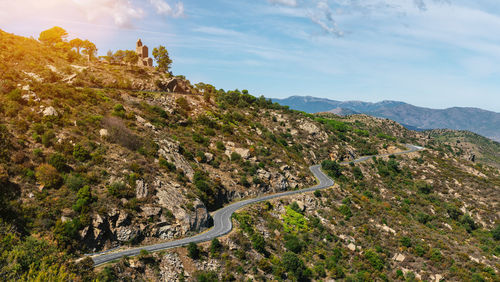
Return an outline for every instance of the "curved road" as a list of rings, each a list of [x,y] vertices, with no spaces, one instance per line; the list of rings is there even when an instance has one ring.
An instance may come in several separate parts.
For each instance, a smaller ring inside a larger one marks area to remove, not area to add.
[[[121,251],[108,252],[113,250],[92,254],[90,254],[94,262],[94,266],[101,265],[119,259],[124,256],[134,256],[139,254],[141,250],[145,250],[151,252],[187,245],[192,242],[196,243],[208,241],[227,234],[232,230],[232,224],[231,217],[234,212],[247,205],[276,198],[328,188],[334,184],[334,181],[321,171],[320,165],[310,166],[310,170],[320,183],[312,187],[299,190],[284,192],[241,201],[229,205],[215,212],[213,216],[214,226],[206,232],[194,236],[172,241],[134,248]],[[409,150],[393,154],[397,155],[415,152],[423,149],[422,147],[411,145],[406,145]],[[366,156],[352,161],[358,163],[369,159],[373,156]],[[389,154],[377,156],[389,156]],[[341,164],[346,164],[351,162],[344,162]]]

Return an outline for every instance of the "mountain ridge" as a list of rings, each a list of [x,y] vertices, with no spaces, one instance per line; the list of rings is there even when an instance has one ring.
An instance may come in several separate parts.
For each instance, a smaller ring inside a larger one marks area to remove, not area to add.
[[[310,96],[289,96],[291,97],[281,99],[277,98],[272,98],[273,101],[290,107],[294,109],[310,113],[325,112],[339,113],[343,116],[343,112],[355,112],[393,120],[411,127],[411,129],[418,129],[422,130],[431,129],[442,129],[467,130],[484,136],[496,141],[500,141],[500,113],[495,112],[473,107],[451,107],[444,109],[435,109],[417,106],[405,102],[386,100],[379,102],[349,101],[340,101]]]

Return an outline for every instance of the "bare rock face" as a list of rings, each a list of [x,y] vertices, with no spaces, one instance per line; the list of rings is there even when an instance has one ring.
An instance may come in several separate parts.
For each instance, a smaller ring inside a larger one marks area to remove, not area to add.
[[[136,181],[136,197],[139,199],[146,198],[148,195],[148,186],[143,179],[139,179],[137,180]]]
[[[184,220],[189,228],[188,231],[199,231],[209,227],[212,225],[212,219],[205,206],[201,201],[197,200],[193,203],[194,205],[194,211],[190,213],[185,215],[185,220]]]
[[[160,144],[159,155],[170,161],[174,163],[177,168],[181,169],[190,180],[191,182],[193,179],[194,173],[193,169],[187,160],[180,154],[179,150],[179,146],[178,144],[165,139],[157,141]]]

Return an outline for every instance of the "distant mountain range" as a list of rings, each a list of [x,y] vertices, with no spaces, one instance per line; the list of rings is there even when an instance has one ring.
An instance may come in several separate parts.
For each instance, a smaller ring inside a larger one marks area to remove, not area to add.
[[[438,129],[468,130],[492,139],[496,141],[500,141],[500,113],[469,107],[454,107],[446,109],[434,109],[419,107],[399,101],[384,101],[375,103],[358,101],[344,101],[346,102],[308,96],[293,96],[283,99],[272,99],[273,101],[283,105],[286,105],[293,109],[310,113],[325,112],[331,112],[340,115],[363,114],[390,119],[400,123],[413,130]]]

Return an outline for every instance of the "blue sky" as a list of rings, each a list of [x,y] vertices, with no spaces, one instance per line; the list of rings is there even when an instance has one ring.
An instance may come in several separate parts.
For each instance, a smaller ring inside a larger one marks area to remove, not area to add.
[[[101,55],[109,50],[132,49],[138,37],[151,48],[161,44],[166,46],[174,62],[172,70],[176,74],[183,74],[194,83],[202,81],[224,89],[247,89],[256,96],[262,94],[268,97],[285,97],[293,95],[308,95],[339,100],[361,100],[365,101],[398,100],[425,107],[442,108],[457,106],[472,106],[500,112],[500,3],[496,0],[467,1],[463,0],[256,0],[252,1],[222,0],[203,1],[187,0],[174,1],[166,0],[0,0],[0,29],[17,34],[36,37],[41,30],[58,25],[68,30],[71,36],[87,38],[96,43]]]

